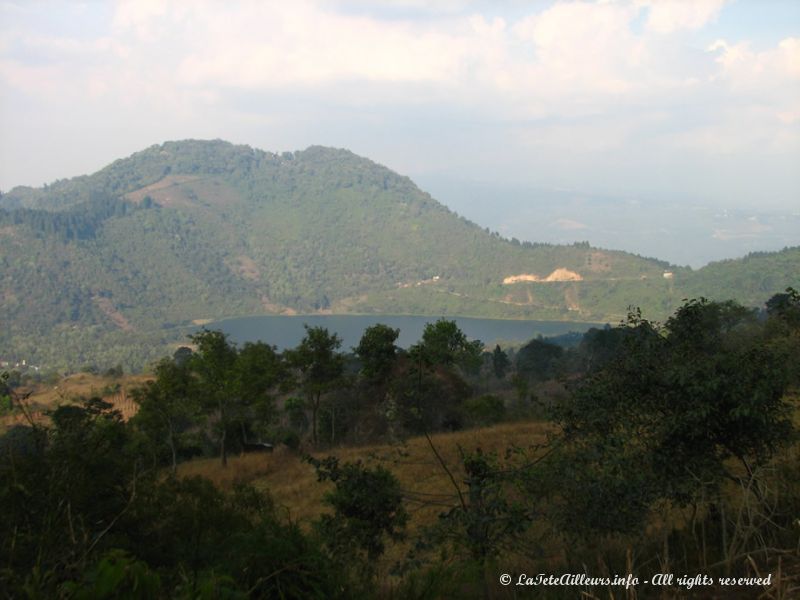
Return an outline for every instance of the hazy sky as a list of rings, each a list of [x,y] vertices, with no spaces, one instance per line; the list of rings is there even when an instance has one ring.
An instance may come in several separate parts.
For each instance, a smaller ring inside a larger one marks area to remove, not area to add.
[[[444,200],[458,209],[458,195],[446,183],[472,181],[634,198],[641,203],[670,202],[744,209],[765,208],[800,213],[800,0],[648,0],[580,2],[358,1],[195,1],[45,2],[0,0],[0,190],[94,171],[117,158],[172,138],[220,138],[273,151],[301,149],[312,144],[344,147],[437,187]]]

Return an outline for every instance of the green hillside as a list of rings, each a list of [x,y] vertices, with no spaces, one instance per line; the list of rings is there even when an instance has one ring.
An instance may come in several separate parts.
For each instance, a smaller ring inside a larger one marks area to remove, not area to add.
[[[409,179],[348,151],[319,147],[278,155],[220,141],[183,141],[154,146],[112,164],[93,175],[58,181],[41,189],[15,188],[0,198],[0,356],[23,357],[34,363],[72,367],[86,363],[141,365],[165,352],[165,344],[181,341],[192,322],[240,315],[311,313],[399,313],[617,322],[629,304],[640,305],[655,316],[667,315],[687,293],[756,302],[798,281],[798,249],[714,265],[696,272],[672,269],[668,264],[622,252],[595,249],[583,244],[564,246],[511,242],[458,216],[417,188]]]
[[[791,247],[779,252],[754,252],[740,259],[715,262],[690,273],[683,285],[684,292],[689,298],[704,295],[716,299],[735,298],[746,305],[757,306],[766,298],[790,285],[796,288],[800,287],[800,247]]]

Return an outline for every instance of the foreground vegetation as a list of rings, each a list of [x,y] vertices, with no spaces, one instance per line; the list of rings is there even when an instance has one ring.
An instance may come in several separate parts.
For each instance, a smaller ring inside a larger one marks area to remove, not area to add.
[[[153,378],[136,392],[139,411],[128,421],[99,397],[57,407],[46,424],[33,419],[0,437],[4,460],[0,469],[0,590],[9,597],[130,598],[172,597],[403,598],[486,597],[632,597],[635,591],[596,582],[573,587],[524,588],[500,585],[499,575],[582,573],[596,578],[632,574],[644,581],[656,573],[702,574],[715,578],[712,586],[636,586],[635,597],[791,597],[800,587],[800,465],[797,435],[800,338],[800,296],[792,289],[772,297],[761,312],[731,302],[687,301],[662,326],[633,311],[620,327],[590,331],[573,350],[535,339],[512,354],[499,347],[487,354],[446,319],[428,326],[421,341],[405,353],[396,348],[397,331],[380,325],[367,329],[353,356],[340,354],[338,339],[322,328],[309,328],[299,347],[280,353],[264,343],[235,348],[220,332],[205,331],[193,337],[194,349],[183,348],[157,365]],[[761,577],[760,585],[724,587],[719,577]],[[28,404],[8,383],[2,393],[25,416]],[[246,454],[267,442],[276,447],[271,454]]]

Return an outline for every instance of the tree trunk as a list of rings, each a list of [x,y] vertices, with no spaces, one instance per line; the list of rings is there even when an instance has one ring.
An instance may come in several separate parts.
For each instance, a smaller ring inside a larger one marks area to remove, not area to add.
[[[318,419],[318,412],[320,401],[320,393],[317,394],[312,403],[312,437],[313,445],[316,447],[318,443],[317,427]]]
[[[223,427],[220,443],[221,451],[221,462],[223,467],[227,467],[227,451],[225,442],[226,440],[226,431]]]
[[[172,473],[173,477],[177,474],[177,456],[175,440],[174,435],[173,425],[171,419],[168,420],[169,434],[169,443],[171,451],[172,459]]]
[[[227,467],[227,450],[226,446],[227,424],[225,416],[223,401],[219,401],[220,425],[221,428],[220,443],[221,463],[223,467]]]
[[[331,444],[332,446],[335,442],[335,407],[331,407]]]

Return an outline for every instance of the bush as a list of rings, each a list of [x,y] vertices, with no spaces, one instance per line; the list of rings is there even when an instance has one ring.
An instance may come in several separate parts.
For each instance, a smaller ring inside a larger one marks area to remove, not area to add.
[[[468,423],[474,426],[488,426],[500,422],[505,418],[506,412],[506,408],[502,399],[494,395],[484,395],[479,397],[471,398],[465,401],[463,409]]]

